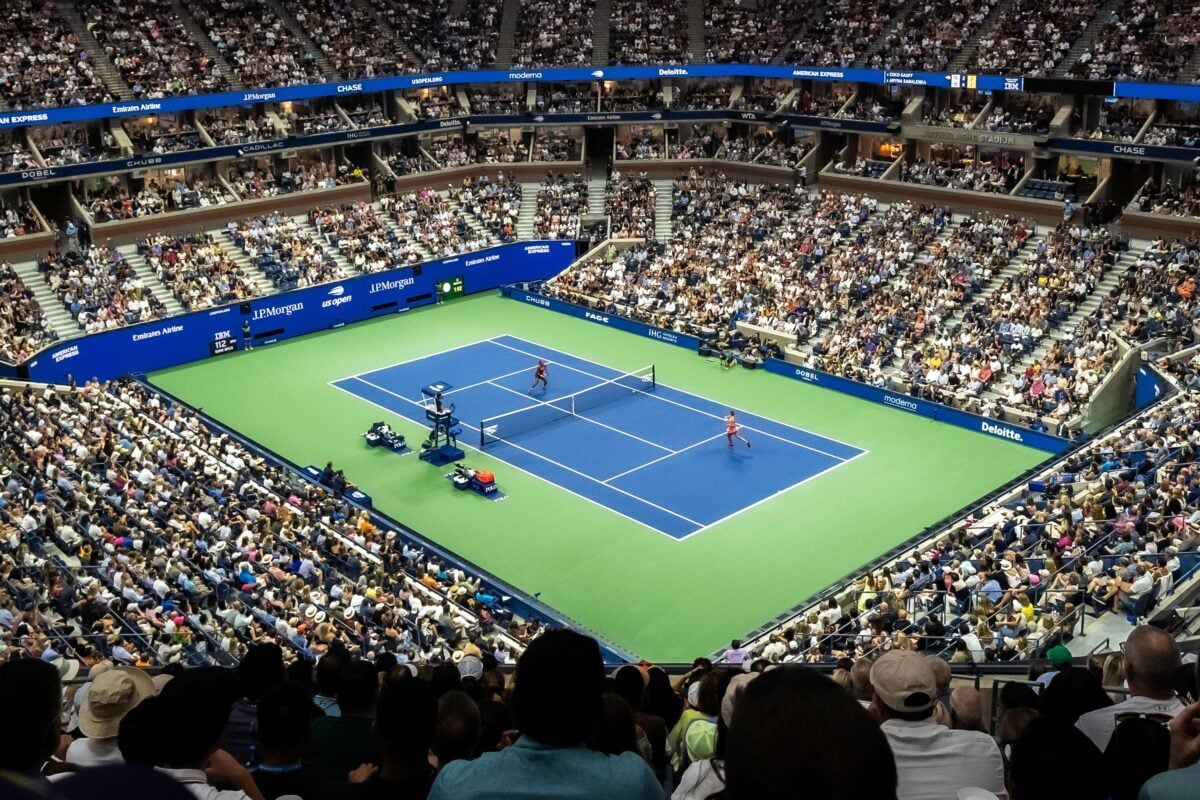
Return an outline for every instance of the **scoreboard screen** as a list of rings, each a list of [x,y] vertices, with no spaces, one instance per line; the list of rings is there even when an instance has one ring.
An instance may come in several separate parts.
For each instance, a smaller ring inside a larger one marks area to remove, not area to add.
[[[450,299],[463,296],[465,291],[463,278],[460,276],[440,280],[437,285],[438,293],[442,299]]]
[[[216,331],[210,343],[210,352],[213,356],[230,353],[236,351],[237,347],[237,341],[233,334],[229,331]]]

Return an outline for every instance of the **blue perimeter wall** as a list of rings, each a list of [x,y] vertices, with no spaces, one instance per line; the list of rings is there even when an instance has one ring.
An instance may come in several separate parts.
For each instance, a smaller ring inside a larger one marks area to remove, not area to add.
[[[1073,446],[1069,440],[1002,422],[906,395],[893,392],[780,360],[768,358],[762,366],[768,371],[870,401],[886,405],[896,410],[929,418],[1052,453],[1061,453]],[[620,330],[644,336],[697,351],[701,342],[697,337],[662,329],[615,315],[605,314],[514,287],[504,287],[504,293],[511,298]]]
[[[48,383],[65,383],[69,374],[79,383],[94,377],[105,381],[132,373],[148,372],[243,348],[242,325],[248,319],[256,346],[433,303],[436,299],[435,284],[445,279],[463,277],[465,293],[473,293],[520,281],[543,280],[561,272],[574,260],[576,244],[572,239],[542,242],[511,244],[419,265],[397,269],[302,289],[65,341],[44,349],[19,368],[0,364],[0,377],[14,377]]]

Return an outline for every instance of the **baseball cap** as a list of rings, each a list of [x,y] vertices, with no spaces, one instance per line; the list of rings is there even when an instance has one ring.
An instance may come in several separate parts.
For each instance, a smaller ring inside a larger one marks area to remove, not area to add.
[[[482,662],[478,657],[471,655],[465,655],[458,661],[457,666],[459,673],[462,678],[473,678],[478,679],[483,673],[483,666]]]
[[[900,712],[920,712],[932,708],[938,700],[936,678],[924,655],[914,651],[893,650],[880,657],[871,668],[870,682],[881,702],[890,709]]]
[[[1058,645],[1047,650],[1046,657],[1053,665],[1060,666],[1069,666],[1072,662],[1073,657],[1069,649],[1062,645]]]

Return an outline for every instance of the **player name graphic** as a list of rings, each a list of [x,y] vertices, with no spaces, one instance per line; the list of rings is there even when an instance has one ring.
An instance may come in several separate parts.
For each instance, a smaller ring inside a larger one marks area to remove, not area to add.
[[[1018,442],[1024,442],[1021,433],[1006,426],[996,425],[984,421],[980,423],[980,430],[986,433]]]

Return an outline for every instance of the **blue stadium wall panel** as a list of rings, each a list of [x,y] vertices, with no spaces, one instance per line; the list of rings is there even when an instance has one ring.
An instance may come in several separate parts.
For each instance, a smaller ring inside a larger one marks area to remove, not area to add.
[[[897,393],[777,359],[769,359],[762,365],[767,371],[884,405],[900,412],[914,414],[961,427],[983,434],[1008,440],[1051,453],[1062,453],[1071,446],[1070,440],[1009,424],[903,394]],[[503,291],[507,296],[520,301],[617,329],[698,351],[700,341],[696,337],[659,328],[625,318],[592,310],[511,286]]]
[[[421,265],[419,270],[409,267],[352,278],[180,316],[61,342],[40,352],[27,363],[28,380],[62,384],[70,374],[78,383],[94,377],[105,380],[132,373],[147,372],[243,348],[243,324],[248,320],[256,346],[432,303],[436,301],[435,283],[462,276],[466,293],[480,292],[518,281],[543,280],[561,272],[575,259],[575,241],[554,241],[506,245]]]

